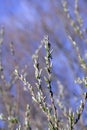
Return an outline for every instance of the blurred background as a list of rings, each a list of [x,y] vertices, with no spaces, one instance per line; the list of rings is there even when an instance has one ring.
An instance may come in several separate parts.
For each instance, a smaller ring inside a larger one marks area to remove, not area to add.
[[[80,87],[77,83],[76,85],[74,81],[77,77],[83,77],[86,73],[82,71],[82,70],[79,64],[77,54],[71,42],[68,38],[68,34],[69,34],[76,40],[80,50],[81,54],[86,61],[86,51],[87,44],[76,34],[71,26],[69,21],[66,16],[63,10],[63,7],[61,3],[61,0],[43,0],[45,1],[37,0],[0,0],[0,27],[4,26],[5,30],[4,39],[2,49],[2,61],[4,68],[5,80],[6,78],[7,83],[9,83],[11,79],[11,74],[15,67],[19,65],[19,70],[23,69],[26,64],[28,64],[27,72],[29,72],[27,76],[27,79],[33,86],[35,81],[34,76],[34,71],[32,57],[35,51],[41,43],[41,39],[42,40],[44,35],[48,35],[50,40],[51,45],[53,49],[53,58],[52,60],[53,66],[52,70],[53,74],[53,81],[52,85],[54,94],[55,93],[57,99],[59,91],[56,80],[60,80],[63,86],[63,94],[64,96],[63,101],[66,106],[67,107],[71,106],[74,111],[76,109],[80,102],[82,93],[86,90],[83,85],[81,86]],[[1,99],[0,100],[0,113],[4,111],[4,113],[7,113],[4,106],[5,106],[5,102],[14,106],[14,110],[16,107],[16,115],[17,113],[21,116],[24,116],[24,111],[27,103],[29,102],[32,106],[32,110],[31,114],[32,118],[32,129],[41,130],[46,130],[47,128],[47,123],[46,118],[42,112],[38,112],[40,111],[38,107],[31,102],[31,98],[28,93],[23,91],[23,87],[22,83],[18,82],[17,83],[17,84],[12,86],[8,92],[7,92],[4,100],[3,102],[2,94],[0,94]],[[87,10],[87,1],[85,0],[79,0],[79,11],[81,16],[83,20],[83,24],[82,29],[87,28],[87,16],[86,18]],[[86,130],[87,128],[87,121],[83,119],[87,117],[87,111],[85,111],[84,117],[78,124],[78,126],[80,126],[79,130]],[[75,20],[74,9],[75,2],[72,0],[67,0],[70,13],[73,19]],[[13,43],[13,46],[15,51],[15,55],[13,56],[11,55],[10,44]],[[7,130],[6,125],[8,125],[4,122],[0,121],[0,127]],[[44,53],[43,48],[40,53],[40,57],[42,57],[41,62],[42,66],[44,61],[43,55]],[[84,37],[87,37],[86,33]],[[43,123],[40,122],[42,121]]]

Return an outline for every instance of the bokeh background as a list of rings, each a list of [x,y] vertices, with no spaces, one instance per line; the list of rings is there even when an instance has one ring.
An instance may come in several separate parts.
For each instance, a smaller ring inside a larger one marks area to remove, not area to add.
[[[80,49],[81,54],[85,59],[86,61],[86,51],[87,44],[76,34],[71,26],[69,21],[64,13],[63,8],[61,2],[61,0],[43,0],[45,1],[37,0],[0,0],[0,27],[4,26],[5,30],[4,40],[2,48],[2,61],[4,68],[4,72],[6,80],[9,83],[11,79],[11,73],[17,65],[18,67],[19,65],[19,70],[23,69],[26,64],[28,64],[27,72],[29,72],[27,76],[27,81],[28,79],[31,84],[34,84],[35,79],[34,78],[34,69],[33,67],[32,56],[39,45],[40,45],[44,35],[48,35],[53,49],[53,60],[52,58],[53,66],[53,90],[56,96],[57,97],[58,97],[59,89],[58,91],[57,84],[57,78],[62,83],[63,87],[63,93],[64,97],[63,101],[66,106],[67,107],[71,107],[75,110],[79,104],[81,99],[81,94],[86,90],[83,85],[81,86],[77,84],[76,85],[74,81],[79,75],[79,77],[83,77],[86,73],[83,72],[79,64],[76,51],[67,36],[69,34],[76,40]],[[38,107],[31,102],[31,98],[28,93],[23,91],[23,87],[22,83],[18,82],[17,85],[13,85],[9,91],[8,91],[4,101],[3,100],[2,96],[0,95],[1,99],[0,100],[0,112],[6,112],[5,109],[4,105],[5,99],[8,104],[12,104],[17,109],[15,114],[20,113],[18,114],[24,116],[24,112],[27,101],[28,103],[29,101],[32,106],[32,110],[31,114],[32,118],[32,127],[33,129],[38,128],[38,130],[43,130],[47,129],[47,124],[46,118],[40,111]],[[87,10],[87,1],[85,0],[79,0],[79,10],[80,14],[83,19],[83,29],[87,27],[87,16],[86,18]],[[87,120],[83,120],[87,117],[87,111],[85,110],[84,118],[80,121],[79,126],[79,130],[86,130],[87,128]],[[75,20],[74,9],[74,4],[75,6],[74,0],[68,0],[68,4],[70,13],[73,19]],[[14,57],[11,55],[10,46],[11,41],[12,42],[13,42],[15,53]],[[8,125],[4,122],[0,121],[0,127],[6,129],[6,125]],[[43,48],[41,53],[40,54],[40,58],[42,55],[41,63],[43,66],[43,52],[44,54]],[[12,96],[12,100],[10,102],[10,100]],[[87,36],[85,33],[85,37]],[[43,123],[40,122],[42,121]]]

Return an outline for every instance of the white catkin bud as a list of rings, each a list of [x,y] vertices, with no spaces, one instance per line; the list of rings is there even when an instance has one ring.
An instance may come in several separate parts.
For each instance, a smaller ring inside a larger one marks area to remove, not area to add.
[[[0,113],[0,120],[3,120],[4,117],[3,113]]]
[[[18,70],[16,68],[14,72],[17,74],[18,72]]]

